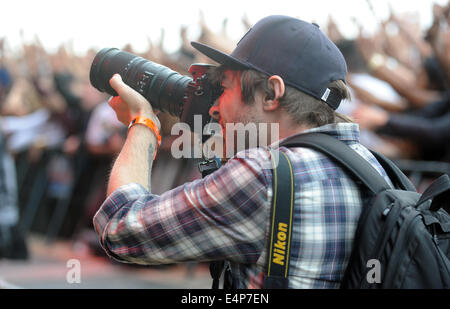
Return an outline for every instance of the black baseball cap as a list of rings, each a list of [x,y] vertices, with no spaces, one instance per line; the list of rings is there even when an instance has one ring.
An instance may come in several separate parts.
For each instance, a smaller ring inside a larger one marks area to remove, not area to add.
[[[273,15],[264,18],[259,21],[241,38],[233,52],[229,55],[209,46],[196,42],[191,42],[192,46],[202,53],[220,64],[231,67],[246,69],[253,69],[269,75],[280,75],[286,84],[325,102],[334,109],[338,107],[342,98],[337,91],[328,88],[329,83],[336,80],[341,80],[345,82],[347,73],[347,65],[342,54],[332,41],[323,34],[318,25],[287,16],[279,15]]]

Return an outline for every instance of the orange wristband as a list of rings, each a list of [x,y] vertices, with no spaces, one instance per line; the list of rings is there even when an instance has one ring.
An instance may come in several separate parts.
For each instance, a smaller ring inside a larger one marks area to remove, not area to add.
[[[161,142],[161,136],[160,136],[158,127],[155,125],[153,121],[148,118],[141,116],[139,116],[130,122],[130,123],[128,127],[129,130],[133,125],[137,124],[141,124],[146,126],[152,130],[155,134],[157,138],[158,143],[158,147],[160,146]]]

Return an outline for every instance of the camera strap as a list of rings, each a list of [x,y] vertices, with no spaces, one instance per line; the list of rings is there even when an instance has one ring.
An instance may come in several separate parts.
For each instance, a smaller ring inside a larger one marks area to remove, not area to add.
[[[279,150],[277,153],[271,150],[271,157],[273,168],[272,182],[273,194],[271,210],[269,245],[267,256],[267,271],[263,287],[266,289],[284,289],[288,288],[288,280],[292,229],[293,217],[294,195],[294,175],[292,165],[287,155]]]
[[[223,272],[227,265],[227,261],[211,261],[209,267],[211,276],[213,280],[212,285],[212,289],[219,289],[219,283]],[[214,157],[213,159],[205,160],[199,163],[198,166],[200,172],[203,178],[212,173],[220,168],[221,164],[219,157]]]
[[[271,209],[269,245],[267,259],[267,269],[263,287],[266,289],[283,289],[288,288],[288,282],[289,258],[291,243],[294,197],[294,177],[292,165],[288,157],[285,153],[271,150],[271,157],[273,168],[272,184],[273,194]],[[227,265],[227,261],[216,261],[210,263],[210,273],[213,280],[212,289],[219,289],[219,282],[224,270]],[[224,276],[224,289],[232,287],[232,279],[229,274]],[[208,173],[204,173],[204,177]]]

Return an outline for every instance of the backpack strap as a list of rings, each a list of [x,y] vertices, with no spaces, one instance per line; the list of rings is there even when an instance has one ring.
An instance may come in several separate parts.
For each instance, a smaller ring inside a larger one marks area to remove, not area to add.
[[[450,210],[449,204],[450,194],[450,179],[447,174],[443,174],[430,185],[423,193],[416,205],[416,207],[431,199],[433,199],[430,205],[429,209],[432,211],[436,211],[440,209],[440,208],[444,208],[448,213]]]
[[[285,153],[271,151],[271,158],[273,166],[273,170],[272,183],[273,193],[271,213],[269,246],[267,256],[267,271],[263,286],[266,289],[284,289],[288,288],[289,283],[288,279],[292,230],[294,198],[294,175],[292,166],[290,161]]]
[[[383,155],[375,151],[371,150],[371,152],[386,172],[388,176],[391,180],[395,186],[403,190],[416,192],[417,191],[415,187],[402,171],[389,159]]]
[[[391,188],[384,179],[372,165],[363,158],[355,151],[350,147],[336,138],[322,133],[311,132],[311,133],[300,134],[282,141],[279,146],[292,147],[307,147],[322,152],[335,160],[343,166],[354,176],[358,179],[371,191],[375,194],[387,189]]]

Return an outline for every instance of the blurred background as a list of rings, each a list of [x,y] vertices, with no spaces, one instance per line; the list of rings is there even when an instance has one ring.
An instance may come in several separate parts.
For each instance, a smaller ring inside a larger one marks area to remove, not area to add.
[[[194,264],[153,267],[118,265],[103,254],[92,226],[92,217],[105,198],[106,180],[113,160],[120,150],[126,135],[126,128],[118,122],[107,103],[108,96],[95,90],[89,83],[89,69],[96,52],[105,47],[117,47],[159,63],[186,75],[190,64],[197,62],[210,62],[191,47],[189,41],[199,41],[230,53],[242,35],[262,17],[273,14],[284,14],[319,24],[321,28],[341,50],[347,62],[349,73],[347,83],[351,88],[352,100],[341,104],[339,112],[349,115],[360,124],[362,143],[394,160],[420,191],[441,174],[450,172],[450,2],[446,0],[386,1],[349,0],[345,1],[202,1],[172,1],[165,3],[135,0],[119,1],[33,1],[18,0],[1,3],[3,16],[0,20],[0,288],[210,288],[208,265]],[[194,161],[186,159],[174,159],[169,152],[174,137],[169,132],[178,119],[161,113],[163,143],[154,163],[152,189],[158,194],[201,176]],[[79,260],[81,268],[81,283],[71,284],[66,275],[71,269],[67,262],[73,259]]]

